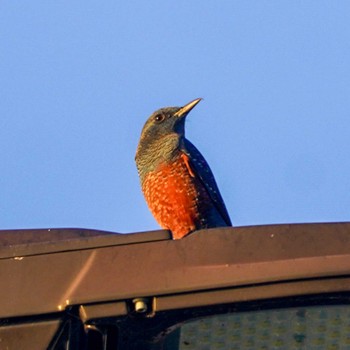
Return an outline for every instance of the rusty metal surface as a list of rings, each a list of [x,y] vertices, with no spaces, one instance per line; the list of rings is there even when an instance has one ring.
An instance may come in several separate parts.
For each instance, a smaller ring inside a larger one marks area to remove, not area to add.
[[[336,276],[350,276],[350,223],[337,224],[309,224],[265,226],[213,229],[195,233],[182,240],[176,241],[169,240],[166,232],[152,233],[148,242],[145,234],[140,234],[140,243],[135,234],[133,242],[126,243],[131,236],[121,237],[126,240],[122,244],[119,235],[105,234],[109,237],[108,245],[104,246],[96,243],[104,234],[84,238],[84,244],[76,244],[76,250],[65,249],[63,240],[55,247],[51,245],[49,254],[44,254],[42,245],[37,256],[35,250],[26,256],[18,256],[0,259],[0,317],[6,317],[47,313],[64,310],[66,306],[120,300],[143,296],[157,296],[221,288],[244,287],[281,281],[288,281]],[[3,256],[10,256],[3,247]]]

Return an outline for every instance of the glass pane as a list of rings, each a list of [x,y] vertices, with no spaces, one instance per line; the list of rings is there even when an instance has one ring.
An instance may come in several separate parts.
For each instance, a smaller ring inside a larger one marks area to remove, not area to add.
[[[179,350],[227,350],[283,350],[290,349],[297,350],[301,349],[314,350],[350,350],[350,306],[344,305],[342,306],[301,307],[285,309],[250,312],[213,316],[189,322],[181,327]]]

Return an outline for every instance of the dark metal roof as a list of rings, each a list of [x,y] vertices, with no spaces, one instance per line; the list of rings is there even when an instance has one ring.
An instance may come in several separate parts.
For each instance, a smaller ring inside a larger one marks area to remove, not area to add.
[[[170,233],[164,230],[160,231],[143,232],[130,234],[123,234],[105,231],[74,228],[61,228],[59,229],[36,229],[14,230],[0,230],[0,259],[18,256],[27,256],[64,251],[68,251],[101,247],[108,246],[113,246],[170,239]]]
[[[181,240],[175,241],[170,239],[168,232],[160,231],[124,235],[92,230],[68,229],[0,231],[1,250],[0,269],[0,318],[59,312],[69,306],[123,300],[138,297],[164,296],[168,298],[185,293],[252,286],[264,286],[276,282],[350,276],[350,223],[332,223],[330,224],[308,224],[260,226],[214,229],[198,231]],[[339,290],[345,288],[339,279]]]

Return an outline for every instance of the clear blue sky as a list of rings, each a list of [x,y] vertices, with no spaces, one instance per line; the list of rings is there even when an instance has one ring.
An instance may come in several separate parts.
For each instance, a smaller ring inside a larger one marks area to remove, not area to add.
[[[148,116],[160,107],[184,104],[197,97],[205,98],[188,116],[187,136],[200,150],[208,161],[215,175],[234,225],[313,222],[350,221],[350,2],[313,0],[303,1],[108,1],[35,1],[3,0],[0,4],[0,229],[78,227],[124,232],[145,231],[159,228],[148,210],[140,190],[134,157],[141,129]]]

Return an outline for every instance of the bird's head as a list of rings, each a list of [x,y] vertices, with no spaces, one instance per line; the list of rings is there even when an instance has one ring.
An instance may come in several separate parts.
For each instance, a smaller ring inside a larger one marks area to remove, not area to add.
[[[201,97],[190,102],[182,107],[168,107],[162,108],[156,111],[149,117],[144,126],[142,130],[141,136],[141,140],[148,141],[150,142],[155,139],[158,139],[171,134],[177,134],[180,136],[184,136],[184,129],[186,117],[191,110],[201,101]]]
[[[185,121],[188,114],[202,99],[198,98],[181,107],[167,107],[159,109],[150,116],[143,127],[135,159],[139,169],[147,164],[149,169],[154,167],[162,160],[166,160],[171,157],[172,153],[178,146],[181,138],[184,137],[185,131]]]

